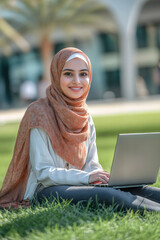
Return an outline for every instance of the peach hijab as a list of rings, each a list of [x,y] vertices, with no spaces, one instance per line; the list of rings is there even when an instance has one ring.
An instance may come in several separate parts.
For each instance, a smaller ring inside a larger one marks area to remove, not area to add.
[[[86,99],[89,91],[92,75],[92,70],[90,60],[81,50],[74,48],[65,48],[58,52],[54,57],[51,63],[50,71],[51,75],[51,84],[46,90],[47,97],[39,100],[31,104],[26,111],[24,116],[20,124],[15,146],[13,157],[5,177],[0,194],[0,207],[3,208],[25,206],[29,206],[29,200],[23,201],[29,174],[29,156],[30,130],[33,128],[41,128],[49,135],[53,148],[58,155],[67,162],[78,169],[82,169],[85,163],[86,157],[86,153],[85,142],[88,138],[90,134],[90,129],[88,119],[89,115],[87,111]],[[65,63],[70,56],[75,53],[80,53],[84,57],[88,64],[89,76],[90,82],[87,90],[79,99],[71,99],[64,95],[60,87],[60,76]]]

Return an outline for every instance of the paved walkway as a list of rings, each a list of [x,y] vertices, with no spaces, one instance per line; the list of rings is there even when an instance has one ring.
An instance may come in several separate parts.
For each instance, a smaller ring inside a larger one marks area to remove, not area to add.
[[[111,115],[120,114],[131,113],[150,112],[156,112],[156,111],[160,112],[160,96],[156,97],[147,99],[131,101],[116,100],[111,102],[101,101],[96,101],[88,102],[89,110],[90,114],[93,116]],[[3,124],[9,122],[13,122],[21,120],[23,116],[26,109],[24,107],[23,109],[1,110],[0,111],[0,124]]]
[[[91,115],[95,116],[108,115],[120,114],[133,113],[148,112],[152,112],[159,111],[160,113],[160,96],[155,98],[154,98],[131,101],[129,101],[117,100],[112,102],[90,103],[89,106],[89,111]]]

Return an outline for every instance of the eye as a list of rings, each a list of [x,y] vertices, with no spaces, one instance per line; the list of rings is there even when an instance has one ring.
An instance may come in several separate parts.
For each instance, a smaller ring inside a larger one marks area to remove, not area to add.
[[[83,77],[88,76],[88,72],[81,72],[80,75],[81,76]]]
[[[70,72],[65,72],[64,75],[67,76],[72,76],[72,73]]]

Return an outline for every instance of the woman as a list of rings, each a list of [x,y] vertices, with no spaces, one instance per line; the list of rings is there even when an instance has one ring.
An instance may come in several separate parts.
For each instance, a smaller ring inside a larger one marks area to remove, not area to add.
[[[160,189],[147,187],[145,188],[127,189],[127,192],[110,188],[100,188],[88,185],[99,181],[103,183],[107,183],[109,179],[109,173],[104,171],[98,161],[95,132],[93,121],[87,110],[86,100],[90,87],[92,75],[92,70],[90,61],[86,55],[80,50],[75,48],[66,48],[57,53],[53,59],[51,65],[51,84],[47,90],[47,97],[31,104],[27,110],[22,120],[19,130],[13,157],[4,181],[0,195],[0,203],[2,207],[15,207],[20,205],[25,206],[30,205],[27,199],[32,200],[35,196],[40,203],[44,198],[53,199],[58,193],[59,198],[72,199],[73,204],[80,201],[87,202],[91,197],[94,203],[96,200],[107,205],[115,204],[121,207],[144,210],[145,207],[147,210],[160,211]]]

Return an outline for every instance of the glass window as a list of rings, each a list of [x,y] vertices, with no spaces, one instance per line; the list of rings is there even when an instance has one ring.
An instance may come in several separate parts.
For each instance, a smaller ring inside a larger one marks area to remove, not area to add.
[[[120,71],[119,69],[115,69],[117,70],[108,71],[105,73],[106,77],[105,79],[106,91],[104,97],[105,98],[110,98],[110,96],[113,97],[121,97],[120,86]]]
[[[117,34],[113,34],[109,33],[111,34],[107,33],[108,34],[104,33],[100,33],[99,35],[102,47],[102,51],[105,52],[117,52],[119,48],[118,45],[118,38]]]
[[[156,29],[157,31],[156,36],[156,40],[157,46],[160,50],[160,25],[157,25]]]
[[[39,79],[39,77],[43,70],[42,65],[40,54],[38,50],[39,49],[34,49],[31,51],[26,53],[22,53],[18,52],[13,54],[13,55],[8,58],[8,78],[10,82],[10,91],[12,95],[12,99],[11,104],[15,105],[16,106],[21,106],[20,95],[20,88],[23,82],[28,81],[33,82],[36,87],[36,85]],[[7,77],[4,78],[7,79]]]
[[[12,95],[11,82],[11,78],[9,72],[10,67],[9,58],[4,56],[1,56],[0,63],[0,88],[1,86],[0,95],[1,95],[0,99],[2,102],[2,104],[0,104],[1,105],[3,105],[3,103],[7,103],[9,106],[12,102]]]
[[[136,33],[137,47],[140,48],[144,48],[148,46],[148,41],[147,30],[146,26],[138,26],[137,29]]]
[[[54,50],[55,54],[65,47],[65,44],[61,42],[57,43],[55,45],[55,52]]]
[[[156,94],[156,89],[154,81],[154,68],[152,67],[140,67],[138,70],[139,76],[143,78],[147,89],[149,93],[149,94],[153,95],[151,94]]]

